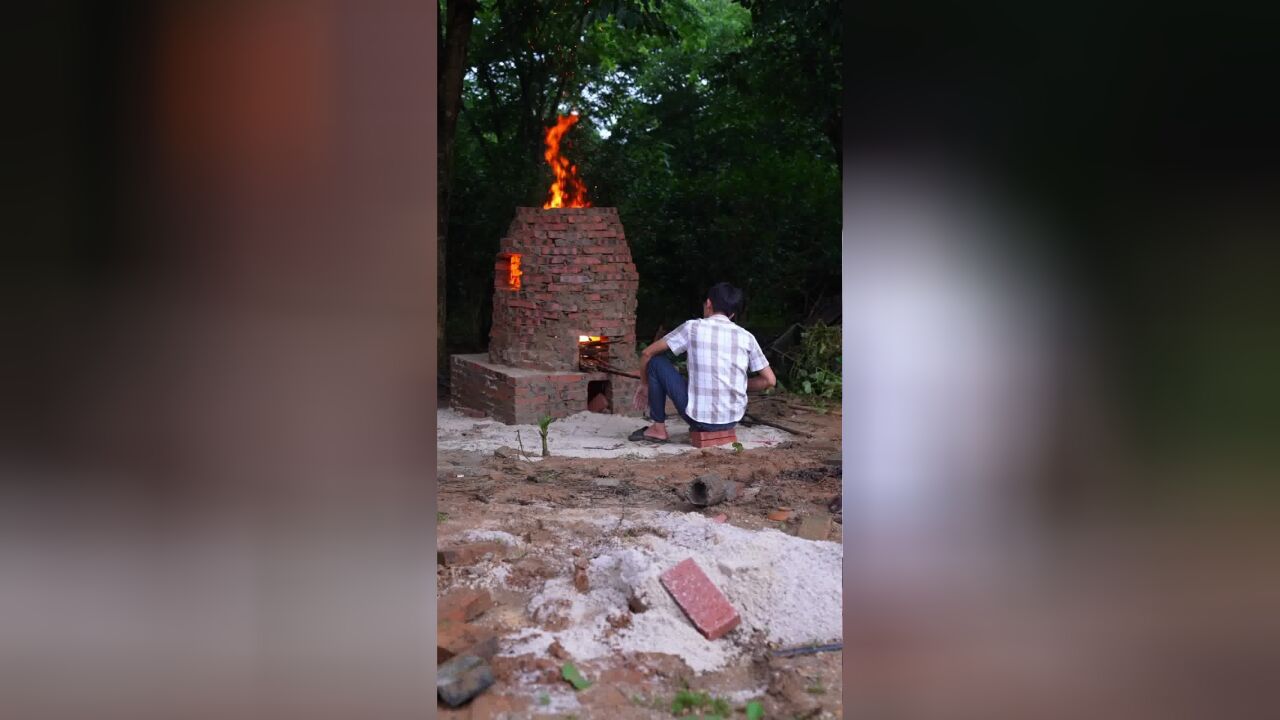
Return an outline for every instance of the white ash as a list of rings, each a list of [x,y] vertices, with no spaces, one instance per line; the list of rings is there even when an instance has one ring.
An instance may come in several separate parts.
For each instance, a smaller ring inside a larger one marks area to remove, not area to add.
[[[677,455],[699,451],[687,443],[687,426],[678,418],[668,419],[669,430],[676,442],[661,444],[636,443],[626,439],[630,433],[646,424],[641,418],[584,411],[555,421],[550,427],[548,439],[550,453],[563,457],[607,458],[634,456],[640,458]],[[444,451],[492,452],[502,447],[517,448],[522,443],[532,463],[540,460],[540,440],[537,425],[506,425],[492,421],[477,421],[447,407],[437,410],[437,449]],[[784,432],[766,426],[740,427],[736,428],[737,438],[746,449],[775,446],[790,439]]]
[[[499,530],[487,530],[473,529],[460,534],[460,539],[465,542],[494,542],[513,547],[519,547],[525,544],[523,540],[510,533]]]
[[[761,686],[757,688],[742,690],[731,692],[724,695],[725,699],[732,704],[739,705],[755,700],[763,698],[766,694],[768,690],[768,686]]]
[[[534,713],[539,715],[548,714],[564,715],[573,713],[581,709],[581,705],[574,691],[558,691],[554,692],[540,691],[534,695],[534,701],[530,709]],[[544,698],[547,704],[540,704]]]
[[[588,565],[589,593],[578,593],[568,575],[548,580],[529,603],[529,615],[542,623],[563,616],[569,626],[561,631],[532,628],[506,643],[502,655],[544,654],[554,639],[576,660],[584,661],[630,653],[652,652],[678,655],[696,673],[718,670],[739,657],[756,632],[780,646],[841,640],[841,571],[842,549],[838,543],[809,541],[773,530],[753,531],[713,522],[700,515],[638,511],[622,523],[595,515],[595,523],[622,531],[655,528],[668,534],[666,538],[641,533],[634,537],[619,535],[597,539],[592,545],[595,555]],[[719,640],[709,641],[699,634],[659,582],[659,574],[691,556],[743,617],[741,626]],[[608,620],[626,612],[628,596],[633,593],[649,606],[646,612],[631,615],[631,626],[614,631]],[[571,513],[560,513],[561,522],[580,520]],[[578,539],[575,546],[587,549],[588,543]]]

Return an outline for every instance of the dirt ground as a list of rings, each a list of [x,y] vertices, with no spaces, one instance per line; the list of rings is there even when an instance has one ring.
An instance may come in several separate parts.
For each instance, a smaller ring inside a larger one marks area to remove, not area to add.
[[[771,447],[735,450],[727,446],[654,457],[571,458],[554,456],[533,462],[507,452],[482,452],[442,449],[438,456],[439,504],[438,547],[446,547],[477,526],[498,527],[545,552],[556,553],[555,539],[541,531],[542,519],[564,510],[582,509],[623,516],[631,509],[726,516],[725,523],[752,530],[773,528],[794,534],[804,517],[826,515],[832,519],[826,540],[840,542],[840,421],[838,411],[807,408],[793,398],[772,397],[751,401],[750,415],[803,432]],[[726,700],[739,718],[747,701],[760,700],[767,718],[841,718],[841,652],[827,652],[788,658],[775,657],[763,646],[739,662],[718,671],[696,674],[676,655],[649,653],[575,663],[594,684],[577,692],[558,674],[564,659],[546,653],[494,658],[491,664],[496,678],[494,685],[461,709],[439,708],[441,718],[514,718],[535,716],[569,718],[672,718],[672,701],[682,690],[695,691]],[[513,558],[491,590],[494,606],[473,622],[504,637],[536,623],[527,610],[532,594],[523,578],[543,571]],[[710,472],[743,485],[739,498],[704,510],[688,503],[680,493],[693,479]],[[461,586],[454,569],[440,566],[437,577],[440,597]],[[789,509],[788,520],[770,520],[769,514]]]

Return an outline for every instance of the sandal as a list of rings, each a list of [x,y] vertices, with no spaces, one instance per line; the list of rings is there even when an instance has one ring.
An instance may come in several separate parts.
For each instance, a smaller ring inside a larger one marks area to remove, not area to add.
[[[661,444],[669,442],[669,439],[661,439],[652,437],[645,435],[645,431],[649,428],[645,427],[637,430],[630,435],[629,434],[628,440],[635,442],[646,442],[656,444]]]

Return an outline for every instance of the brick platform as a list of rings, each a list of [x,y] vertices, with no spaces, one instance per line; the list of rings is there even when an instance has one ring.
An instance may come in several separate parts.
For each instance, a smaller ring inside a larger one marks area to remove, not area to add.
[[[461,412],[478,411],[506,424],[536,424],[545,415],[560,419],[588,409],[588,381],[609,380],[615,405],[614,412],[620,414],[635,414],[630,408],[630,401],[639,382],[628,378],[596,373],[568,372],[548,372],[499,365],[489,362],[487,354],[457,355],[451,357],[451,406]]]

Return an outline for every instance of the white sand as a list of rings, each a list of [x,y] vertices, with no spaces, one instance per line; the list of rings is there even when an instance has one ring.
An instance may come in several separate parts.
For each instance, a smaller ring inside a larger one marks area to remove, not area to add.
[[[628,441],[627,436],[647,423],[641,418],[593,413],[585,411],[551,423],[549,433],[549,449],[553,455],[566,457],[603,458],[631,456],[646,458],[692,452],[698,450],[688,444],[688,426],[677,417],[668,419],[667,426],[673,442],[656,445]],[[437,447],[441,450],[454,450],[490,452],[502,447],[519,448],[520,441],[533,460],[540,459],[540,439],[536,425],[506,425],[491,419],[473,419],[446,407],[437,411]],[[763,426],[747,427],[739,426],[736,430],[738,441],[747,449],[774,446],[790,438],[782,431]]]

